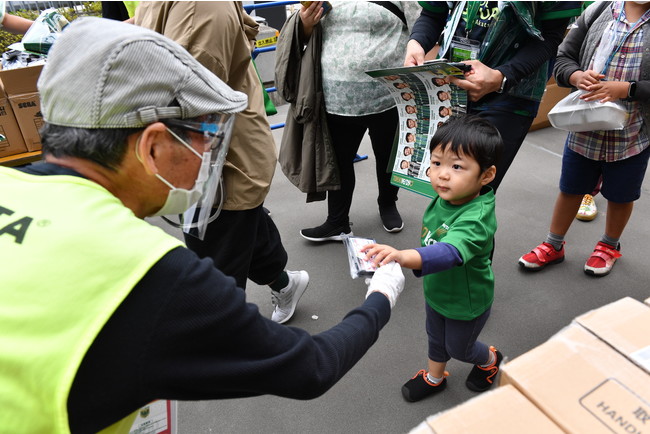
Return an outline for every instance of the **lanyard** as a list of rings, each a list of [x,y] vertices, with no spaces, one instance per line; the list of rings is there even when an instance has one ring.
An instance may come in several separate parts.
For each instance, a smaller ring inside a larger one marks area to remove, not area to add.
[[[469,38],[469,34],[474,26],[475,22],[476,16],[481,5],[481,1],[470,1],[467,7],[466,26],[466,37]]]
[[[457,27],[461,17],[467,1],[461,1],[456,4],[453,10],[450,18],[447,22],[444,29],[442,34],[443,38],[441,46],[438,55],[440,57],[445,54],[448,50]]]
[[[615,55],[621,48],[629,36],[636,30],[645,22],[644,17],[647,13],[646,11],[635,23],[631,24],[630,30],[626,32],[623,36],[621,40],[609,56],[603,67],[603,70],[599,73],[604,74],[610,63],[613,59]],[[623,16],[624,10],[624,2],[621,2],[621,8],[617,20],[612,29],[613,35],[615,39],[618,32],[618,28]]]

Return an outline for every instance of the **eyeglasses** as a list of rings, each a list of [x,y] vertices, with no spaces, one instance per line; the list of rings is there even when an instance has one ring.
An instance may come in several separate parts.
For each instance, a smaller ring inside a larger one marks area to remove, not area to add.
[[[213,114],[187,120],[175,119],[166,119],[161,121],[169,127],[179,128],[202,136],[204,141],[204,152],[218,149],[226,138],[229,136],[232,125],[231,115],[225,114]]]

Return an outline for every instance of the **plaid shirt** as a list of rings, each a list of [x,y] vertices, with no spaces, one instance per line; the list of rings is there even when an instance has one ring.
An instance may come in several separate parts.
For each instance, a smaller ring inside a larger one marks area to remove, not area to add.
[[[605,130],[587,132],[569,133],[567,140],[568,147],[579,154],[593,160],[611,162],[622,160],[631,157],[640,153],[649,146],[650,142],[638,101],[630,102],[623,101],[630,115],[626,127],[622,130]],[[639,80],[643,53],[642,37],[645,25],[650,18],[650,11],[646,12],[637,23],[629,23],[624,13],[623,2],[615,2],[612,7],[614,20],[612,25],[616,35],[616,41],[620,42],[630,30],[634,29],[611,59],[610,63],[605,72],[605,80],[624,81]],[[619,14],[624,14],[619,21]],[[594,63],[592,58],[590,66]]]

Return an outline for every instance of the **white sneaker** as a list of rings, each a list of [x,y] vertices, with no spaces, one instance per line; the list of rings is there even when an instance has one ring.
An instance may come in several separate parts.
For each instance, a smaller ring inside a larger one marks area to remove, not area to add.
[[[278,292],[271,290],[272,302],[275,306],[271,319],[280,324],[284,323],[292,317],[299,300],[309,284],[309,276],[307,272],[303,270],[301,271],[287,271],[289,278],[289,285]]]

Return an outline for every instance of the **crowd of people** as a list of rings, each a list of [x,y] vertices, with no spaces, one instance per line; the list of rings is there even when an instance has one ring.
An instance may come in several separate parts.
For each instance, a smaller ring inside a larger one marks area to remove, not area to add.
[[[423,216],[419,247],[400,250],[385,244],[370,244],[361,250],[376,267],[363,302],[332,328],[314,335],[286,325],[311,281],[307,271],[287,271],[288,256],[279,232],[264,205],[279,158],[264,109],[262,87],[250,54],[259,27],[238,2],[141,2],[127,20],[84,18],[73,21],[53,45],[38,83],[45,126],[41,130],[44,161],[19,168],[0,167],[0,262],[5,266],[0,294],[0,425],[9,432],[124,432],[139,408],[155,399],[200,400],[238,398],[267,394],[308,400],[324,394],[364,356],[388,321],[405,284],[404,267],[423,279],[428,364],[400,387],[405,400],[413,403],[446,390],[446,363],[452,358],[473,365],[465,383],[470,390],[481,392],[491,388],[504,356],[497,348],[478,339],[493,307],[497,190],[531,126],[551,71],[560,85],[580,90],[585,101],[620,101],[629,114],[625,129],[569,133],[565,144],[558,196],[546,240],[518,260],[523,269],[536,271],[564,260],[564,237],[588,195],[597,190],[608,202],[605,230],[583,268],[588,275],[607,276],[621,255],[620,240],[639,195],[650,155],[647,125],[650,78],[644,47],[649,36],[650,3],[614,1],[584,5],[573,2],[420,2],[375,2],[307,3],[291,18],[286,53],[301,67],[284,73],[283,86],[314,103],[315,123],[339,184],[326,192],[328,216],[322,225],[299,231],[308,242],[339,241],[352,233],[350,215],[355,185],[353,158],[368,131],[375,156],[379,221],[388,233],[400,232],[405,225],[396,207],[398,188],[390,183],[389,160],[399,132],[399,114],[387,90],[364,73],[369,69],[421,65],[434,55],[472,66],[463,76],[443,79],[468,93],[466,113],[447,113],[426,146],[430,161],[427,173],[434,195]],[[265,319],[245,295],[247,280],[270,288],[274,311]],[[144,221],[145,217],[175,215],[184,235],[181,240]],[[30,24],[3,14],[1,23],[8,31],[25,32]],[[398,88],[403,101],[415,100],[413,93]]]

